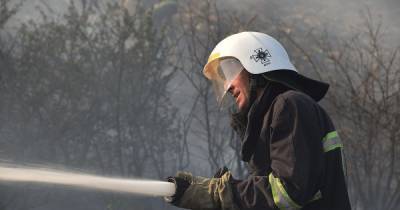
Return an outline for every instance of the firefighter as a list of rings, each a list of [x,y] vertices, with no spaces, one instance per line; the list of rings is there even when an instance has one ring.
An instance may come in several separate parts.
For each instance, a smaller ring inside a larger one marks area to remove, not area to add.
[[[218,103],[223,104],[229,94],[233,96],[239,111],[232,115],[232,126],[242,138],[241,159],[249,164],[250,174],[245,180],[236,180],[226,168],[212,178],[199,177],[187,172],[178,172],[175,177],[170,177],[168,181],[176,183],[176,194],[166,200],[179,207],[191,209],[331,209],[345,210],[351,209],[349,201],[342,161],[342,143],[329,116],[317,102],[323,98],[329,88],[328,84],[308,78],[298,73],[296,69],[289,59],[287,52],[279,42],[269,35],[258,32],[242,32],[227,37],[217,44],[209,57],[208,61],[203,70],[204,76],[212,82]]]

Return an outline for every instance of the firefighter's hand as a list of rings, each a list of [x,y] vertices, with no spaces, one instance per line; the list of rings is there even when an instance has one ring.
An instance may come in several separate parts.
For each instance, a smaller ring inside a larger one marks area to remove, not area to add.
[[[174,183],[176,188],[175,193],[173,196],[169,197],[165,197],[165,200],[175,205],[177,205],[179,202],[182,196],[187,189],[190,185],[192,181],[192,176],[190,173],[184,172],[179,172],[175,175],[177,176],[172,176],[167,178],[167,181],[170,182]]]
[[[193,182],[193,177],[191,173],[187,172],[178,172],[175,176],[171,176],[167,178],[167,181],[175,184],[176,188],[175,194],[174,195],[170,197],[166,197],[165,200],[173,204],[177,204],[184,193],[187,189]],[[213,178],[221,178],[225,173],[229,171],[229,169],[225,166],[221,168],[214,174]]]
[[[234,204],[232,200],[232,189],[229,183],[232,179],[230,172],[225,169],[221,169],[215,176],[223,175],[222,176],[213,178],[206,178],[197,176],[193,176],[191,173],[185,172],[179,172],[173,177],[169,177],[168,181],[175,183],[176,187],[176,193],[171,197],[165,200],[178,207],[195,210],[202,209],[221,209],[221,205],[225,209],[235,209]]]

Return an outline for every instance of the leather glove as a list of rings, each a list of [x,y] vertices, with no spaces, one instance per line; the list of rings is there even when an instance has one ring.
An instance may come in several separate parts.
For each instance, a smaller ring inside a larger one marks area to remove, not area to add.
[[[167,178],[167,181],[175,184],[176,189],[174,195],[170,197],[165,197],[165,200],[175,205],[177,204],[182,196],[186,190],[190,185],[191,179],[191,177],[184,174],[186,172],[178,172],[178,174],[174,177],[171,176]]]
[[[219,175],[224,171],[224,172],[220,178],[206,178],[197,176],[193,176],[191,173],[185,172],[179,172],[173,177],[171,177],[167,180],[176,184],[176,193],[170,198],[166,198],[166,201],[178,207],[197,210],[204,209],[238,209],[233,201],[233,194],[231,182],[233,179],[229,171],[221,169]]]

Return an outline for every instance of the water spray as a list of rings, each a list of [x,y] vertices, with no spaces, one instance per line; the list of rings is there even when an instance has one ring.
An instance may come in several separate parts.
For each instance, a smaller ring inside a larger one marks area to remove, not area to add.
[[[98,176],[80,173],[74,173],[48,169],[38,169],[26,167],[12,166],[0,166],[0,182],[14,182],[37,183],[43,183],[77,187],[100,190],[117,192],[130,193],[147,196],[156,196],[165,197],[172,196],[175,192],[175,184],[169,182],[163,181],[132,179],[111,178],[109,177]]]

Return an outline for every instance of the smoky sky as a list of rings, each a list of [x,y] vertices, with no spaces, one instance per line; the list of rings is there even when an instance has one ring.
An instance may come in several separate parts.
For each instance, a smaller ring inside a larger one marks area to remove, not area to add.
[[[292,20],[297,18],[301,18],[306,21],[312,19],[314,20],[313,27],[320,28],[318,27],[333,28],[330,32],[340,34],[351,32],[351,28],[356,27],[365,22],[365,15],[369,9],[375,24],[383,23],[383,29],[390,39],[398,43],[400,40],[400,0],[332,0],[328,1],[312,0],[251,0],[247,1],[237,0],[223,0],[223,5],[242,12],[248,14],[263,16],[283,20]]]
[[[328,1],[312,0],[242,0],[217,0],[220,7],[226,11],[236,11],[250,15],[255,15],[283,20],[292,20],[298,18],[302,18],[306,20],[312,19],[317,20],[312,23],[314,27],[329,27],[333,29],[331,33],[344,34],[350,28],[362,24],[364,20],[361,13],[365,13],[368,8],[376,22],[381,21],[385,32],[396,42],[400,41],[400,13],[400,0],[332,0]],[[44,0],[30,0],[25,2],[20,11],[11,23],[19,22],[23,22],[30,19],[35,19],[38,15],[36,9],[39,5],[42,9],[44,4],[48,4],[53,9],[55,14],[64,12],[71,0],[60,0],[56,1]],[[134,7],[135,0],[103,0],[99,1],[89,0],[85,0],[89,4],[95,4],[98,2],[120,2],[128,7]],[[143,3],[150,5],[159,2],[159,0],[144,0]],[[191,0],[177,0],[177,2],[183,3]],[[15,3],[21,0],[14,0]]]

